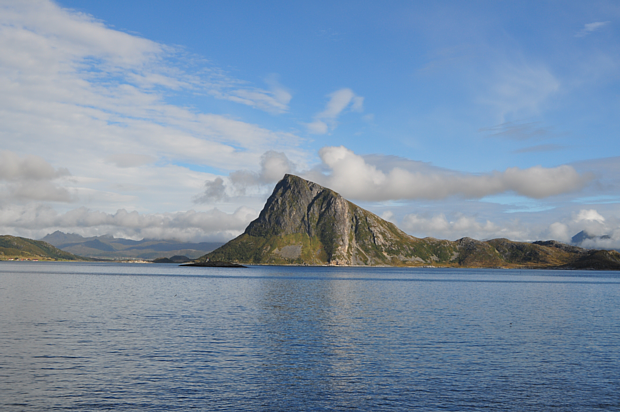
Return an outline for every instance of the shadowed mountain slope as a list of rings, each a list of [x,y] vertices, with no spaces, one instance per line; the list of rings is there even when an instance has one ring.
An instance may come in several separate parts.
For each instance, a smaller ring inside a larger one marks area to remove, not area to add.
[[[534,243],[514,242],[502,238],[483,242],[468,238],[452,241],[429,238],[420,239],[408,235],[392,224],[348,201],[332,190],[293,175],[286,175],[276,186],[257,219],[250,223],[243,234],[212,252],[201,257],[198,261],[212,260],[251,264],[346,265],[437,266],[472,267],[485,267],[570,268],[573,263],[584,262],[582,266],[595,268],[599,263],[583,260],[589,251],[551,241]],[[605,250],[605,267],[620,269],[620,253]]]
[[[68,234],[57,231],[40,239],[65,251],[83,256],[104,259],[121,259],[128,258],[153,259],[178,255],[184,255],[194,259],[221,246],[222,242],[204,242],[196,243],[180,242],[172,240],[163,240],[145,239],[140,241],[118,238],[107,235],[86,238],[76,234]]]

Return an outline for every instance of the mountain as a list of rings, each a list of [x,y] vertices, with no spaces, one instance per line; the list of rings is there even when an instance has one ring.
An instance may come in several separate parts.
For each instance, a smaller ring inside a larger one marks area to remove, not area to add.
[[[258,218],[250,223],[243,234],[214,251],[199,258],[199,262],[209,260],[251,264],[344,265],[359,265],[473,267],[571,268],[572,263],[586,269],[602,267],[620,269],[620,253],[613,251],[597,251],[603,254],[593,255],[587,250],[553,241],[529,243],[499,239],[480,241],[469,238],[452,241],[429,238],[420,239],[408,235],[392,224],[348,201],[334,191],[293,175],[286,175],[275,187]]]
[[[581,231],[571,238],[571,244],[579,246],[581,246],[584,241],[589,240],[606,240],[611,239],[611,236],[607,235],[595,236],[597,235],[592,235],[586,231]]]
[[[187,263],[192,261],[193,260],[186,256],[180,256],[176,255],[169,258],[166,257],[154,259],[152,263],[173,263],[171,264]]]
[[[0,236],[0,260],[17,259],[40,260],[85,260],[82,258],[61,250],[43,241],[39,241],[25,238],[6,235]]]
[[[112,259],[134,258],[145,259],[152,259],[177,255],[184,255],[194,259],[221,246],[222,242],[210,242],[190,243],[171,240],[162,240],[146,239],[139,241],[112,237],[108,235],[91,237],[86,238],[76,234],[68,234],[57,231],[45,236],[41,240],[49,243],[65,251],[83,256],[95,258]]]

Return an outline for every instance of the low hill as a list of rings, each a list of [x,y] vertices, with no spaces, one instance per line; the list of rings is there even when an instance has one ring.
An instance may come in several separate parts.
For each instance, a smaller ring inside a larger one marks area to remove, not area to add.
[[[463,267],[552,268],[597,268],[620,269],[620,253],[612,251],[597,255],[588,250],[551,241],[534,243],[516,242],[505,239],[479,241],[468,238],[452,241],[429,238],[420,239],[408,235],[392,224],[348,201],[332,190],[293,175],[286,175],[276,186],[257,219],[250,223],[243,234],[196,261],[202,262],[209,260],[251,264],[344,265],[428,266]]]
[[[208,242],[192,243],[169,240],[162,240],[146,239],[138,241],[108,236],[85,237],[75,234],[68,234],[57,231],[40,239],[66,251],[78,255],[102,259],[122,259],[127,258],[154,259],[178,255],[182,255],[194,259],[221,246],[222,242]]]
[[[159,258],[153,260],[153,263],[167,263],[172,264],[187,263],[192,261],[193,260],[186,256],[180,256],[176,255],[169,258],[165,257]]]
[[[0,260],[17,259],[40,260],[84,260],[83,258],[59,249],[48,243],[41,241],[7,235],[2,235],[0,238]]]

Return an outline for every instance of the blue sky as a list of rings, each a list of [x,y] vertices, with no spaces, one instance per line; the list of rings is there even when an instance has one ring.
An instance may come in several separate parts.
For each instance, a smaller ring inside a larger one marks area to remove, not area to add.
[[[136,238],[149,237],[224,241],[241,232],[258,213],[276,182],[286,173],[295,173],[331,188],[416,236],[455,239],[463,236],[523,240],[555,239],[565,241],[581,230],[611,237],[592,246],[620,247],[619,41],[620,6],[615,2],[477,2],[344,1],[338,2],[70,1],[0,2],[0,85],[4,98],[0,106],[0,227],[3,233],[39,237],[55,230],[91,235],[104,234]]]

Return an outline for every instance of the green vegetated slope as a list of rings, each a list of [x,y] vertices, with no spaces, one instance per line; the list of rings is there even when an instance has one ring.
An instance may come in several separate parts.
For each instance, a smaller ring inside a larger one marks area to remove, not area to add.
[[[12,259],[19,258],[17,259],[58,260],[83,260],[83,258],[61,250],[45,242],[25,238],[6,235],[0,235],[0,260]]]
[[[565,245],[554,241],[529,243],[499,239],[480,241],[468,238],[452,241],[429,238],[420,239],[408,235],[390,223],[346,200],[331,190],[293,175],[286,175],[276,186],[259,217],[248,226],[243,234],[214,251],[203,256],[198,261],[212,260],[251,264],[344,265],[399,266],[493,267],[562,268],[597,268],[601,267],[620,269],[620,253],[613,251],[600,251],[599,256],[585,249]]]

